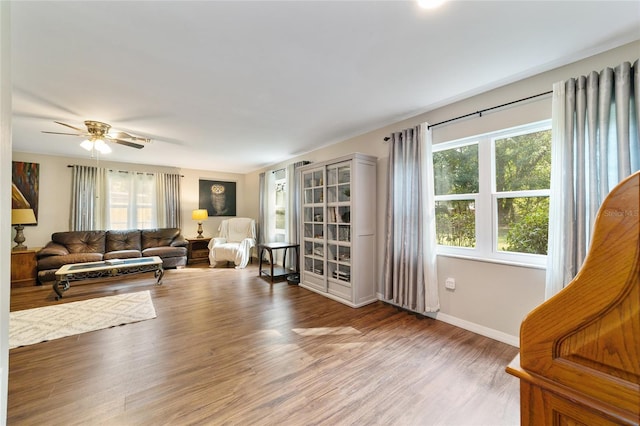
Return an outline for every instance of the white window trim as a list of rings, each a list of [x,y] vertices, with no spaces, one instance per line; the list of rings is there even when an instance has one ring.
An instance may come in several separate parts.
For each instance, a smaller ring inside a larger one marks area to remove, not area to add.
[[[478,174],[479,184],[478,193],[442,195],[434,196],[434,201],[463,200],[474,200],[476,208],[476,248],[436,245],[437,255],[511,265],[543,269],[546,268],[547,255],[507,252],[497,250],[497,205],[495,201],[499,198],[505,198],[535,196],[550,196],[550,190],[535,190],[504,192],[496,192],[495,187],[495,140],[511,136],[517,136],[538,131],[551,129],[551,119],[474,136],[433,145],[432,153],[478,143]]]

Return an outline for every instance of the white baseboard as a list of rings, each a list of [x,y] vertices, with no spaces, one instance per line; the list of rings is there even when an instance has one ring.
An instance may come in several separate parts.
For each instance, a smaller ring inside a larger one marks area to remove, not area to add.
[[[472,332],[519,348],[519,336],[515,336],[478,324],[446,314],[439,312],[435,312],[431,313],[419,313],[426,316],[464,329]],[[395,304],[383,298],[381,294],[378,295],[379,300],[392,305],[396,305]]]

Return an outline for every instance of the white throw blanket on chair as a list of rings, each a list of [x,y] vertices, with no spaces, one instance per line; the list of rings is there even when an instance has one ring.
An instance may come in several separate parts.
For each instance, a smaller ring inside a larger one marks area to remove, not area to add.
[[[209,254],[210,264],[213,268],[218,261],[233,261],[237,268],[245,268],[250,260],[251,250],[256,244],[256,240],[255,221],[250,218],[234,218],[221,221],[219,228],[219,237],[212,238],[209,244]]]

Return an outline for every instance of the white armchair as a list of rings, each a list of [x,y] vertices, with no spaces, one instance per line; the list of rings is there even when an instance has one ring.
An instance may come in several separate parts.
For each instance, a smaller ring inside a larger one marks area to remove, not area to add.
[[[225,261],[233,261],[237,268],[245,268],[250,260],[251,250],[256,244],[256,232],[255,221],[250,218],[233,218],[222,221],[218,229],[219,233],[219,237],[212,238],[209,243],[209,257],[211,267],[215,266],[216,262]]]

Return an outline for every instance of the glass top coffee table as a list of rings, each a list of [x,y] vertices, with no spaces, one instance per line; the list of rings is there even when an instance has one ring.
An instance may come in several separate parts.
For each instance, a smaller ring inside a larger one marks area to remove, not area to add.
[[[153,272],[157,280],[155,284],[160,285],[164,272],[161,258],[157,256],[148,257],[125,259],[113,259],[104,261],[70,264],[64,265],[55,272],[56,280],[53,286],[56,295],[56,300],[62,299],[62,292],[69,289],[71,281],[75,281],[94,278],[119,276],[120,275],[149,272]]]

